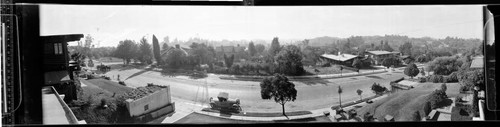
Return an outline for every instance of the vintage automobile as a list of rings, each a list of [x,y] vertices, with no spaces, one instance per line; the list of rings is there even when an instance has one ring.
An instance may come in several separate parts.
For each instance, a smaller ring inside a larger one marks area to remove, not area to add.
[[[210,97],[210,105],[212,109],[221,110],[237,111],[238,112],[242,110],[240,106],[240,100],[238,99],[229,99],[228,97],[228,93],[226,92],[220,92],[217,97],[217,99]]]

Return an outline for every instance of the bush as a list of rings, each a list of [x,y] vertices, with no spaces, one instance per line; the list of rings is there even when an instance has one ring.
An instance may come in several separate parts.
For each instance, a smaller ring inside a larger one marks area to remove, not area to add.
[[[382,94],[387,91],[387,88],[380,85],[381,84],[375,83],[371,86],[371,90],[378,95]]]
[[[419,82],[422,83],[427,81],[425,77],[419,77]]]
[[[427,77],[427,81],[429,81],[435,83],[447,83],[444,81],[446,81],[442,75],[430,75],[428,76]]]
[[[451,82],[458,82],[458,72],[454,72],[449,75],[447,77],[448,80],[446,81]]]
[[[445,102],[448,97],[447,96],[445,92],[445,91],[439,89],[434,91],[429,95],[430,97],[429,96],[429,101],[431,105],[430,104],[432,110],[433,109],[440,108],[446,106],[447,106]]]
[[[472,117],[470,117],[467,111],[462,107],[461,107],[455,106],[457,107],[453,107],[452,110],[451,117],[451,121],[471,121],[472,119]]]

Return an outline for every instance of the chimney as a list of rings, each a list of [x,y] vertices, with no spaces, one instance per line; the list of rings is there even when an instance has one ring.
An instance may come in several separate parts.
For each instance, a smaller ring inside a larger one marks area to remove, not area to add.
[[[180,45],[178,44],[175,45],[176,49],[180,49]]]

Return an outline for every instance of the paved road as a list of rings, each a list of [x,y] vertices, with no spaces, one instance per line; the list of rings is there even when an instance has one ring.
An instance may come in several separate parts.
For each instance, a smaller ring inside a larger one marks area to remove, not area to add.
[[[228,92],[230,98],[240,98],[243,110],[251,112],[281,112],[281,106],[272,100],[265,100],[261,99],[259,82],[247,81],[241,81],[221,80],[215,75],[211,74],[207,78],[199,79],[191,79],[185,76],[178,76],[174,77],[163,75],[159,72],[153,71],[148,71],[137,69],[130,69],[128,70],[113,70],[105,74],[111,77],[116,77],[119,73],[121,80],[128,79],[124,82],[130,87],[134,87],[145,86],[149,83],[161,84],[171,86],[172,96],[181,99],[195,101],[198,103],[206,102],[209,97],[216,97],[219,92],[223,91]],[[374,95],[369,87],[375,82],[382,84],[389,88],[389,82],[405,76],[400,69],[395,72],[392,72],[376,74],[335,79],[317,79],[306,81],[294,82],[298,91],[297,99],[293,102],[288,102],[285,106],[287,111],[293,111],[310,110],[326,108],[338,103],[339,96],[336,92],[339,84],[343,87],[342,100],[343,103],[360,99],[355,90],[359,89],[363,90],[363,96],[369,96]],[[204,85],[208,86],[208,90],[209,96],[204,96]]]

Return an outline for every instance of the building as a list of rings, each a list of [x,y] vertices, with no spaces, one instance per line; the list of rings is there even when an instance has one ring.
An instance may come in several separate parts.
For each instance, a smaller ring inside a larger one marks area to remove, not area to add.
[[[324,54],[320,56],[320,58],[327,61],[332,64],[342,65],[347,66],[352,66],[353,61],[356,59],[360,59],[361,57],[357,55],[347,54],[341,54],[340,51],[337,55],[329,54]]]
[[[76,87],[73,80],[73,67],[70,67],[69,64],[70,61],[69,54],[67,47],[67,42],[75,41],[80,40],[83,36],[83,34],[73,34],[69,35],[59,35],[45,36],[41,36],[42,41],[44,44],[44,53],[43,55],[44,59],[43,64],[44,80],[45,78],[44,86],[53,86],[60,93],[65,95],[64,101],[68,101],[75,100],[77,99],[76,91]]]
[[[372,59],[372,60],[371,64],[374,65],[380,65],[385,58],[394,57],[396,57],[400,55],[400,53],[398,52],[392,52],[380,50],[375,50],[377,51],[368,51],[366,52],[367,56],[368,57]]]

